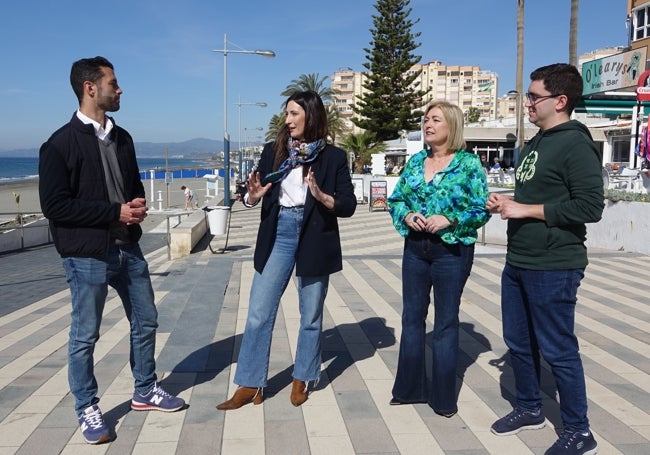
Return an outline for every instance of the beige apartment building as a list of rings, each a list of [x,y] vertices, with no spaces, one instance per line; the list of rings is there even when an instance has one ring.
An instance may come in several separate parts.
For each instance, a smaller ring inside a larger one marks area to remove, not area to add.
[[[466,113],[470,107],[478,108],[481,120],[495,120],[497,116],[497,103],[498,75],[490,71],[481,70],[479,66],[450,66],[444,65],[439,61],[432,61],[428,63],[414,65],[409,71],[409,75],[421,70],[419,78],[414,82],[415,87],[429,92],[423,102],[423,106],[432,100],[445,99],[459,106]],[[349,132],[356,133],[362,131],[353,124],[351,119],[354,115],[353,108],[358,97],[362,96],[365,90],[363,87],[364,75],[349,68],[342,68],[331,77],[331,88],[339,91],[339,95],[334,98],[339,115]]]

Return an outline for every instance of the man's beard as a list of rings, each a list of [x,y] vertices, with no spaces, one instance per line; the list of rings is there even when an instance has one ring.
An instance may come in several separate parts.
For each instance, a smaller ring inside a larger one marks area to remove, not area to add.
[[[98,101],[98,106],[106,112],[117,112],[120,108],[120,104],[119,100],[108,96],[100,96],[100,98]]]

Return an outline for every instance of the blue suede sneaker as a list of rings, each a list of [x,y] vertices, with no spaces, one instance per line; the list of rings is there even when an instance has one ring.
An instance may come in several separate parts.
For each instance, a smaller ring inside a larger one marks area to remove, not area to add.
[[[98,444],[110,441],[111,439],[109,428],[105,423],[101,411],[97,405],[94,405],[87,408],[79,415],[78,420],[82,434],[86,442],[90,444]]]
[[[565,430],[560,436],[558,440],[545,453],[545,455],[595,455],[597,452],[597,444],[591,432],[587,430],[584,432],[581,431],[575,432],[571,430]]]
[[[147,395],[143,396],[136,392],[134,392],[131,404],[131,409],[140,411],[141,410],[157,410],[165,412],[173,412],[182,409],[185,405],[185,401],[182,399],[171,395],[164,390],[156,382],[153,388]]]
[[[535,411],[526,410],[515,408],[512,412],[498,420],[491,426],[491,430],[494,434],[502,436],[513,435],[522,430],[529,429],[542,429],[545,425],[545,418],[539,409]]]

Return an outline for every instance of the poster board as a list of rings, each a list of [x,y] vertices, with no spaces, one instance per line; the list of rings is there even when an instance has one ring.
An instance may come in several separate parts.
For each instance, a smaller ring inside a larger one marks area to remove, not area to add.
[[[371,211],[378,209],[387,210],[387,181],[383,180],[370,180],[370,186],[369,209]]]
[[[351,179],[354,189],[354,193],[356,197],[357,203],[363,203],[365,202],[364,198],[363,187],[363,178],[353,178]]]

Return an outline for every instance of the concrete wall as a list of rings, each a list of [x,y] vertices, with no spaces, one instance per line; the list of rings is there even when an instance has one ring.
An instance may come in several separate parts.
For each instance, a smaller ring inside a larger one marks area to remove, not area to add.
[[[208,228],[204,210],[195,210],[189,216],[184,216],[181,223],[171,229],[169,241],[169,253],[170,259],[175,259],[187,256],[191,253],[192,248],[203,238]]]
[[[650,203],[621,201],[613,202],[607,200],[601,222],[587,225],[587,247],[634,252],[650,255]],[[170,231],[170,257],[174,259],[189,255],[192,249],[208,231],[209,227],[203,210],[196,210]],[[497,215],[493,215],[491,219],[479,233],[478,242],[502,245],[506,245],[506,235],[507,221],[503,220]],[[49,243],[51,239],[46,218],[25,225],[23,232],[24,247],[29,247]],[[0,253],[21,249],[21,234],[19,229],[0,233]],[[367,175],[368,179],[383,179],[377,176],[373,177]],[[391,177],[386,180],[395,180]]]
[[[23,248],[41,245],[51,242],[48,220],[43,218],[33,222],[25,224],[22,229],[18,228],[0,233],[0,253],[11,251],[19,250]]]
[[[593,248],[633,252],[645,254],[650,254],[650,203],[621,201],[617,202],[606,200],[602,219],[597,223],[587,224],[587,240],[586,244],[588,248]],[[506,236],[507,220],[502,220],[498,215],[494,215],[479,234],[479,242],[483,240],[488,243],[506,245]]]

